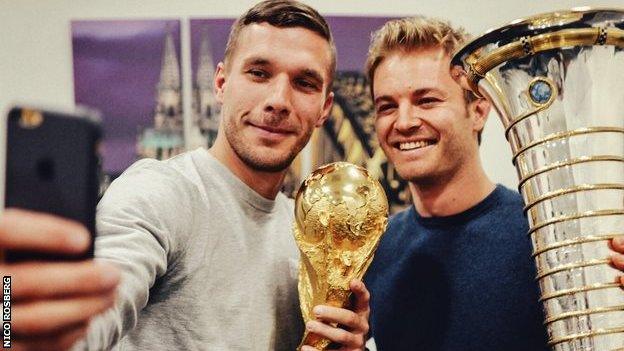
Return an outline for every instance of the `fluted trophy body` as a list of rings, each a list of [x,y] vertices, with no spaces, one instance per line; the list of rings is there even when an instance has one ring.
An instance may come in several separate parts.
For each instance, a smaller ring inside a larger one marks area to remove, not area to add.
[[[462,65],[468,76],[468,83],[474,92],[491,100],[497,109],[504,125],[519,178],[519,190],[524,198],[537,270],[550,344],[556,351],[587,350],[624,350],[624,291],[616,278],[621,273],[609,265],[610,250],[607,241],[615,236],[624,234],[624,9],[579,9],[534,16],[491,31],[469,43],[454,56],[452,65]]]
[[[361,279],[370,264],[380,239],[386,228],[388,213],[388,202],[384,191],[380,183],[369,175],[364,168],[345,162],[337,162],[320,167],[304,180],[295,199],[295,213],[294,236],[301,253],[298,288],[302,313],[306,322],[313,318],[312,307],[322,304],[338,307],[346,307],[350,294],[349,284],[354,279]],[[306,344],[310,344],[323,351],[330,344],[328,340],[306,332],[303,339]]]

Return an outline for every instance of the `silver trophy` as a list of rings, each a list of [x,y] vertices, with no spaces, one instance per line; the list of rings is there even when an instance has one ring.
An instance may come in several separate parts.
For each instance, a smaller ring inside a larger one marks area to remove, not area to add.
[[[468,83],[475,94],[484,96],[494,103],[504,124],[519,179],[519,190],[524,198],[537,270],[550,346],[557,351],[586,350],[624,350],[624,290],[616,278],[622,273],[610,266],[608,241],[615,236],[624,235],[624,9],[600,9],[578,8],[567,11],[549,13],[517,21],[487,33],[467,44],[453,57],[453,65],[461,65],[467,74]]]

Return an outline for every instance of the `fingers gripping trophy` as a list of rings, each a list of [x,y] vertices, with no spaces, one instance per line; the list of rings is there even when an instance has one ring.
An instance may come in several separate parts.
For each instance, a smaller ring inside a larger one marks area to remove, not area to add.
[[[549,13],[518,21],[487,33],[469,43],[454,56],[452,64],[462,66],[472,91],[491,100],[496,107],[504,125],[519,178],[519,189],[525,201],[534,253],[550,344],[556,351],[587,350],[624,350],[624,290],[617,279],[618,271],[610,267],[608,241],[615,236],[624,234],[624,9],[598,9],[580,8],[568,11]]]
[[[301,253],[299,276],[299,293],[301,309],[305,322],[313,319],[312,307],[322,304],[343,308],[348,304],[350,292],[349,283],[354,279],[361,279],[372,260],[380,239],[386,228],[388,213],[388,202],[381,184],[363,168],[346,162],[337,162],[320,167],[304,180],[295,199],[295,213],[294,236]],[[331,342],[306,331],[302,343],[311,345],[323,351]]]

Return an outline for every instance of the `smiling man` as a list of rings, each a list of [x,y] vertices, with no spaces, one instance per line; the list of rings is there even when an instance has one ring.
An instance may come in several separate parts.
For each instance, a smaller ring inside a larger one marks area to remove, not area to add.
[[[382,238],[366,280],[371,292],[371,324],[374,337],[379,351],[421,350],[436,351],[526,351],[549,350],[535,275],[522,200],[518,193],[491,182],[482,168],[479,153],[480,135],[490,109],[488,101],[475,98],[460,87],[449,70],[451,55],[468,39],[465,32],[439,20],[417,17],[389,21],[376,33],[370,46],[367,67],[376,114],[375,128],[380,145],[401,176],[409,182],[413,205],[390,219],[387,231]],[[613,264],[620,269],[624,268],[622,255],[614,253]],[[611,247],[620,252],[624,251],[622,243],[614,239]]]
[[[331,88],[335,67],[335,48],[327,23],[313,8],[295,1],[271,0],[259,3],[244,14],[232,27],[224,61],[218,65],[215,77],[216,98],[223,104],[218,136],[211,150],[198,149],[166,161],[144,160],[137,162],[112,184],[98,205],[96,255],[106,265],[89,261],[76,263],[30,262],[0,265],[1,273],[14,276],[14,348],[18,350],[66,349],[84,336],[89,325],[88,338],[76,348],[143,350],[295,350],[302,336],[304,327],[298,303],[297,284],[298,251],[291,232],[294,213],[292,201],[279,192],[288,167],[308,141],[314,128],[321,126],[329,114],[333,99]],[[73,223],[49,216],[17,210],[8,210],[0,221],[0,249],[35,250],[54,252],[79,252],[87,248],[87,231]],[[339,344],[346,350],[362,350],[368,329],[368,293],[362,282],[354,281],[350,286],[356,298],[353,311],[327,306],[316,306],[316,319],[305,326],[310,330]],[[88,325],[93,316],[112,305],[120,275],[121,280],[113,308]]]

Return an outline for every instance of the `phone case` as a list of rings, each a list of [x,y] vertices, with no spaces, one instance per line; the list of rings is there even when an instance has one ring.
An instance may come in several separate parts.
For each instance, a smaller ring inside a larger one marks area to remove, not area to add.
[[[7,143],[5,203],[6,207],[13,207],[49,213],[81,222],[92,235],[91,245],[86,255],[78,257],[55,256],[20,252],[6,252],[7,261],[42,259],[81,259],[93,256],[93,241],[95,234],[95,210],[98,199],[100,162],[97,149],[101,136],[100,124],[93,116],[68,114],[23,108],[18,107],[10,110],[7,121]]]

